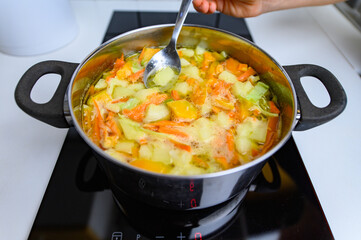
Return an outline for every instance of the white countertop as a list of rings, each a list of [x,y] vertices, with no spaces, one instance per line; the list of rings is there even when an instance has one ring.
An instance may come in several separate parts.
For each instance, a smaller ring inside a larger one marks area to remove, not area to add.
[[[344,49],[359,51],[361,43],[361,34],[332,6],[327,6],[274,12],[246,20],[255,42],[278,61],[282,65],[289,65],[303,63],[317,64],[330,70],[339,80],[343,86],[348,97],[348,103],[344,112],[338,117],[330,122],[311,130],[292,133],[335,238],[340,239],[354,239],[361,234],[360,224],[361,220],[361,120],[361,80]],[[178,10],[179,1],[117,1],[73,0],[71,2],[79,28],[78,36],[67,46],[47,54],[27,57],[16,57],[0,53],[0,79],[3,92],[0,96],[0,144],[1,148],[0,161],[0,239],[12,239],[17,240],[26,239],[29,233],[67,132],[67,129],[57,129],[34,119],[20,110],[14,100],[14,89],[19,79],[25,71],[35,63],[45,60],[59,60],[73,62],[79,62],[101,43],[113,10],[149,10],[159,11]],[[34,91],[34,98],[41,101],[50,97],[58,82],[56,77],[49,77],[50,81],[40,81]],[[327,94],[319,94],[321,87],[316,81],[304,83],[312,100],[323,106],[327,104]]]

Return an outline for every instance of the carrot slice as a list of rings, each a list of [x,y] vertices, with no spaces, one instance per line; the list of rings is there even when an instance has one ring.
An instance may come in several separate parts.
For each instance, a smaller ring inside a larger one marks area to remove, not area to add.
[[[110,111],[105,121],[106,122],[106,126],[108,126],[112,133],[119,137],[120,137],[121,133],[121,132],[116,123],[114,118],[115,114],[115,113]]]
[[[238,69],[240,62],[233,58],[228,58],[225,62],[225,66],[227,70],[228,70],[234,74],[237,75],[239,74],[239,69]]]
[[[276,140],[277,136],[277,129],[279,121],[279,117],[278,116],[276,117],[270,117],[268,121],[268,125],[266,139],[262,149],[262,153],[264,153],[268,151],[273,145]],[[270,112],[273,113],[279,113],[280,111],[276,106],[273,101],[271,101],[269,102],[270,106]]]
[[[98,143],[99,143],[102,137],[101,134],[103,127],[103,120],[99,106],[95,99],[94,101],[93,99],[93,103],[95,107],[96,113],[95,121],[94,126],[93,138],[97,144]]]
[[[188,124],[184,122],[177,122],[166,120],[163,120],[155,122],[146,124],[142,125],[144,126],[187,126]]]
[[[248,78],[249,77],[252,75],[256,74],[256,71],[251,67],[249,67],[246,72],[245,72],[238,77],[238,80],[242,82],[246,81]]]
[[[177,90],[172,90],[171,93],[172,98],[175,100],[180,100],[181,98]]]
[[[168,95],[166,94],[162,94],[156,93],[151,95],[150,95],[147,100],[143,103],[137,106],[132,109],[124,109],[122,112],[123,114],[132,119],[136,121],[140,122],[143,120],[145,113],[146,108],[151,104],[155,104],[157,105],[165,101],[168,97]]]
[[[110,74],[106,79],[106,81],[109,81],[110,79],[115,77],[117,72],[120,68],[124,66],[125,62],[124,58],[124,54],[122,54],[120,58],[116,59],[115,63],[112,70],[111,69]]]
[[[226,135],[226,139],[228,150],[231,152],[233,152],[235,148],[234,147],[234,138],[233,134],[231,130],[228,130]]]
[[[223,170],[228,169],[229,167],[229,165],[227,159],[224,157],[215,157],[216,162],[220,164]]]
[[[113,103],[125,102],[129,100],[129,97],[125,97],[117,99],[111,101],[111,103],[112,103],[115,104]]]
[[[173,135],[183,138],[188,138],[189,136],[188,134],[181,131],[177,129],[172,128],[170,127],[163,126],[159,127],[158,131],[162,133],[172,134]]]
[[[136,72],[129,76],[129,80],[134,83],[135,82],[139,79],[143,77],[145,69],[144,68]]]
[[[138,62],[141,63],[141,62],[144,57],[145,49],[147,47],[143,47],[143,48],[138,58]]]
[[[191,152],[192,150],[191,146],[189,145],[184,144],[176,141],[172,139],[169,139],[174,145],[175,146],[178,148],[179,148],[188,152]]]
[[[279,114],[280,112],[280,111],[277,107],[273,101],[269,101],[270,111],[271,113],[275,113]]]

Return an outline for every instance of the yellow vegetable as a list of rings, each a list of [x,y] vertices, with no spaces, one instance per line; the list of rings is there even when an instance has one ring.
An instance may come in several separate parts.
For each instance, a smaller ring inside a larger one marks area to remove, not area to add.
[[[129,163],[133,166],[141,168],[145,170],[146,170],[159,173],[167,173],[170,169],[170,167],[165,164],[161,162],[154,161],[141,159],[138,159],[131,162]]]
[[[191,121],[197,118],[197,110],[196,108],[193,104],[188,101],[184,99],[181,100],[173,101],[167,103],[167,106],[170,108],[174,118],[180,120],[187,121]]]

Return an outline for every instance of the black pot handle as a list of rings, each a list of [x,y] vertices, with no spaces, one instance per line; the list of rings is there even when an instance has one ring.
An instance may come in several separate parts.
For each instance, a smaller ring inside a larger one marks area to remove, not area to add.
[[[347,102],[346,94],[343,88],[335,76],[330,72],[324,68],[316,65],[303,64],[301,65],[284,66],[285,71],[286,70],[292,81],[296,91],[300,107],[301,114],[301,118],[293,130],[300,131],[309,129],[318,126],[331,120],[339,115],[345,109]],[[329,95],[331,100],[327,107],[321,108],[314,106],[309,99],[301,83],[300,78],[306,76],[311,76],[317,78],[325,87]]]
[[[109,189],[109,185],[108,180],[101,166],[96,159],[95,155],[91,149],[89,149],[84,155],[80,161],[76,172],[76,185],[78,189],[84,192],[93,192],[102,191],[106,189]],[[95,160],[96,166],[94,172],[89,176],[87,177],[85,176],[88,168]]]
[[[71,63],[59,61],[45,61],[36,64],[27,70],[21,78],[15,89],[15,99],[17,104],[24,112],[37,119],[53,126],[60,128],[68,128],[69,125],[65,118],[63,106],[65,94],[73,74],[78,65],[77,63]],[[37,103],[32,100],[30,96],[32,89],[37,81],[44,75],[48,74],[53,73],[61,75],[61,80],[53,96],[48,103],[41,104]]]
[[[271,182],[267,181],[262,171],[259,175],[258,175],[252,183],[249,189],[250,191],[257,192],[273,192],[278,191],[281,185],[281,179],[279,171],[274,157],[272,155],[272,157],[268,159],[266,164],[269,164],[270,169],[272,173],[272,180]]]

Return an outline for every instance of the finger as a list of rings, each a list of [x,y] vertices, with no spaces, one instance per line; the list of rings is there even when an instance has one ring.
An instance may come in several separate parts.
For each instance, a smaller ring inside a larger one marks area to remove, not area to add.
[[[201,5],[200,8],[201,12],[204,13],[209,13],[209,2],[206,0],[204,0]]]
[[[196,11],[203,13],[205,13],[204,11],[203,2],[206,0],[193,0],[193,5]]]
[[[209,8],[208,12],[210,13],[214,13],[216,10],[217,6],[215,2],[214,1],[210,1],[209,4]]]

